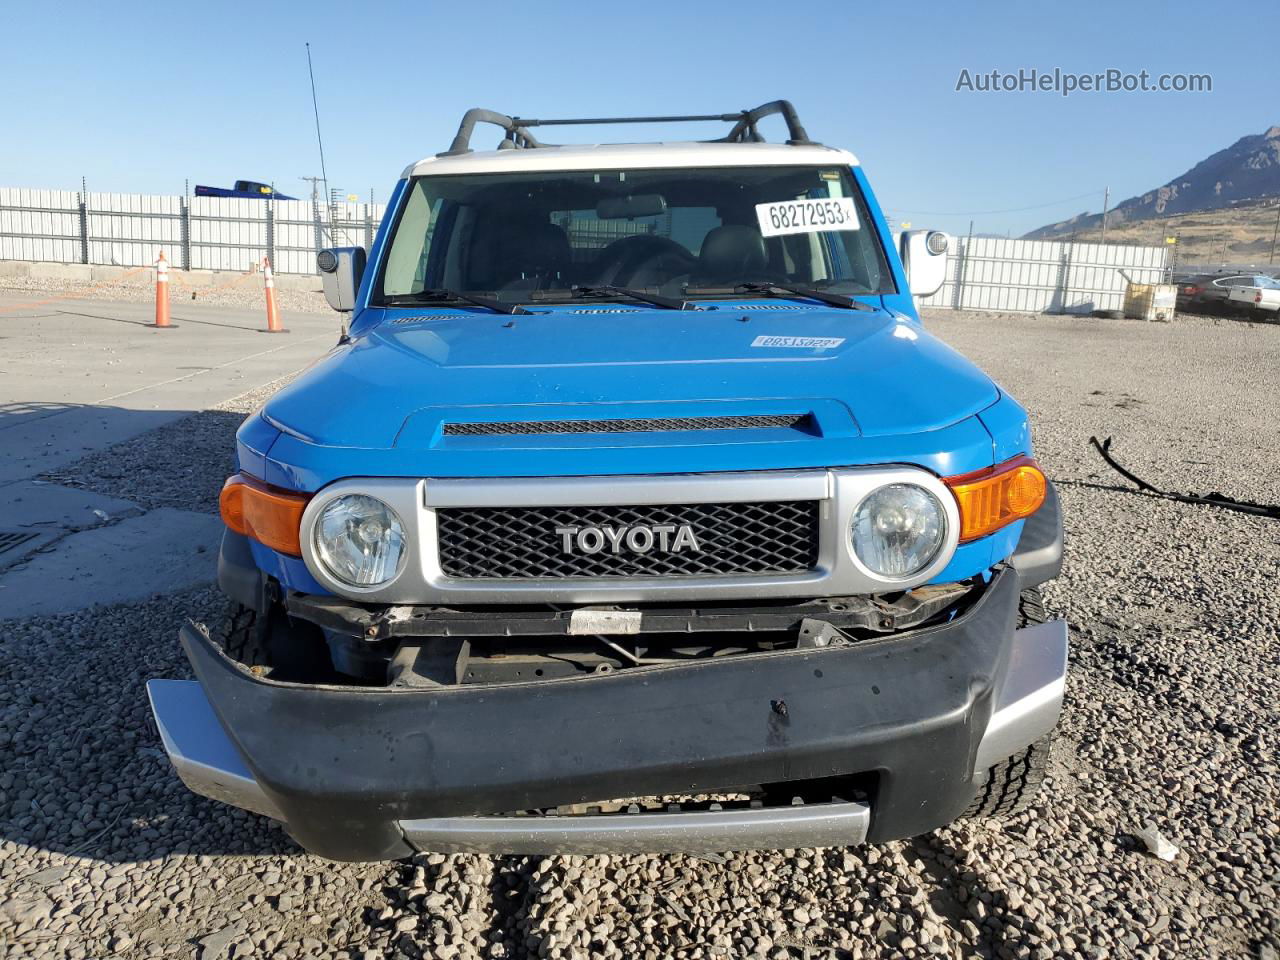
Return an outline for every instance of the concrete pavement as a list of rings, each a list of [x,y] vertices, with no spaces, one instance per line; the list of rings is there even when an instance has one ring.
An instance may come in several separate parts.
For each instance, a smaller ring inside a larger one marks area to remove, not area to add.
[[[85,455],[262,384],[304,366],[337,341],[339,314],[285,314],[289,334],[261,334],[263,311],[177,302],[173,309],[174,330],[149,328],[155,309],[147,304],[68,300],[31,308],[21,306],[38,298],[23,291],[0,291],[0,466],[0,484],[57,468]],[[130,411],[133,417],[108,411]]]
[[[0,291],[0,619],[131,599],[212,579],[220,526],[215,516],[174,509],[145,510],[133,503],[36,479],[84,457],[294,372],[320,356],[337,340],[339,315],[285,313],[289,334],[261,334],[262,311],[175,301],[172,312],[176,330],[154,330],[152,305],[69,299],[28,307],[41,296],[22,291]]]

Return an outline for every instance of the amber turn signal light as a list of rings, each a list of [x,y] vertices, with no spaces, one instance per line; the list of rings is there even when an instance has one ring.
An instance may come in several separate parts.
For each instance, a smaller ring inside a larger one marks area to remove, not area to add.
[[[299,533],[302,515],[310,496],[279,491],[242,474],[237,474],[226,481],[220,495],[220,511],[223,521],[229,529],[252,538],[272,549],[294,556],[301,556]]]
[[[1035,512],[1045,500],[1047,480],[1035,461],[1028,456],[1022,455],[991,468],[943,479],[957,500],[961,522],[960,541],[965,542],[985,536]]]

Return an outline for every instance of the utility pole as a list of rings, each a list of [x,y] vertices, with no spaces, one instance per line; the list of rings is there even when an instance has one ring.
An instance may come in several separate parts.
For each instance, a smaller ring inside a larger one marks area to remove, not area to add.
[[[1277,215],[1275,228],[1273,230],[1273,236],[1269,259],[1269,264],[1274,263],[1277,241],[1277,236],[1280,235],[1280,201],[1277,201]]]
[[[1109,185],[1104,190],[1104,199],[1101,224],[1101,243],[1105,244],[1106,240],[1107,223],[1107,219],[1109,204]]]
[[[87,265],[90,261],[89,252],[88,204],[89,200],[86,178],[82,176],[82,189],[78,199],[78,212],[80,240],[80,258],[82,263]]]
[[[968,269],[968,265],[972,255],[973,228],[974,224],[970,219],[968,233],[957,268],[953,302],[955,308],[963,308]]]
[[[320,213],[319,196],[319,184],[326,181],[324,177],[304,176],[299,179],[305,182],[310,182],[312,186],[311,197],[313,215],[315,251],[317,253],[325,248],[322,220]]]

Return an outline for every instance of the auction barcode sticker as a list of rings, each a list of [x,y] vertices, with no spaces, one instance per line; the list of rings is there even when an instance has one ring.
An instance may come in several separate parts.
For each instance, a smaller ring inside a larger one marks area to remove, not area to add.
[[[805,199],[757,204],[755,208],[761,232],[764,237],[790,234],[856,230],[860,229],[856,208],[851,197],[835,198]]]
[[[827,349],[837,347],[845,342],[845,338],[806,337],[761,335],[756,337],[751,346],[756,347],[819,349]]]

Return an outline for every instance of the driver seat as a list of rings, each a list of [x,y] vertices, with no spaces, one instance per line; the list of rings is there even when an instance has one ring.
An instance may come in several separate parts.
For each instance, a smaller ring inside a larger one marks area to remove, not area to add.
[[[533,289],[539,287],[568,286],[571,282],[568,276],[572,263],[571,243],[563,227],[545,220],[529,218],[494,222],[489,244],[478,244],[475,249],[488,251],[490,279],[481,286],[497,290],[514,289]]]

